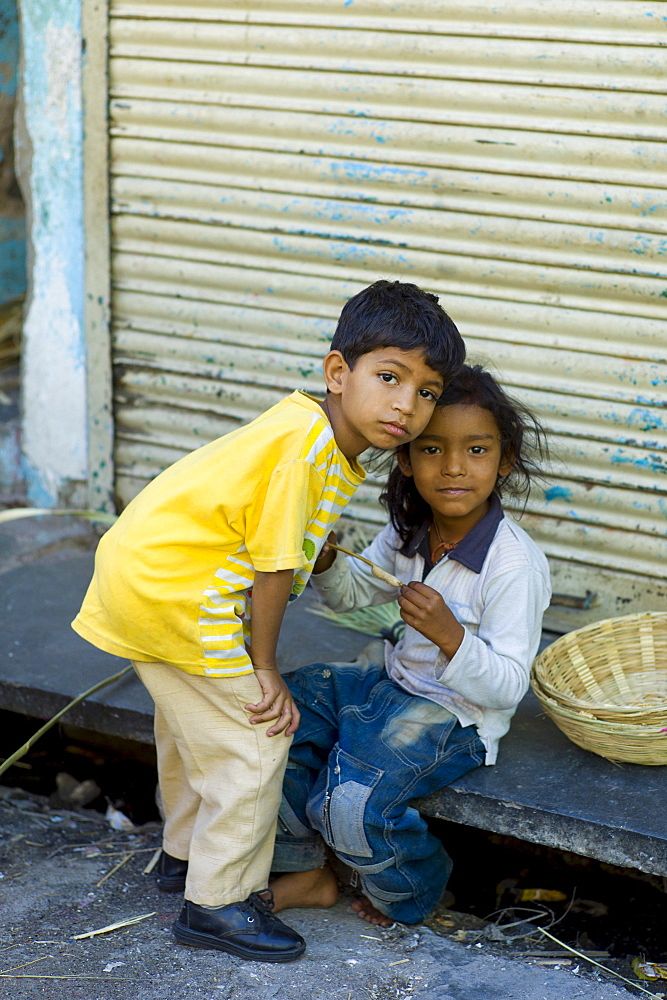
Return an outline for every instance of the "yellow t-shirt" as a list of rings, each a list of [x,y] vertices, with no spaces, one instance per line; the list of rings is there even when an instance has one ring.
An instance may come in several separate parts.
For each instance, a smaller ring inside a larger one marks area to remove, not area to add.
[[[236,676],[253,670],[243,643],[250,637],[251,595],[255,571],[295,570],[290,601],[303,591],[325,538],[366,474],[357,461],[350,463],[339,450],[324,412],[313,398],[298,390],[245,426],[189,454],[164,471],[133,500],[99,543],[93,578],[73,627],[81,636],[107,652],[136,660],[170,662],[195,675]]]

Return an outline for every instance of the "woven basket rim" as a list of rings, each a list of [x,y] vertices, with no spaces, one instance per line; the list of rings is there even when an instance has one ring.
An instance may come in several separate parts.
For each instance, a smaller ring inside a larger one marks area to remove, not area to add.
[[[542,708],[561,732],[573,743],[585,750],[617,763],[629,763],[647,766],[667,766],[667,727],[637,725],[633,726],[599,720],[587,714],[573,712],[546,698],[540,698]]]
[[[623,732],[635,736],[643,730],[646,736],[658,736],[667,740],[667,725],[663,723],[647,724],[628,724],[624,722],[615,722],[607,720],[600,720],[590,713],[585,711],[577,711],[564,706],[553,699],[533,688],[538,699],[546,711],[552,711],[567,718],[580,722],[584,725],[590,725],[590,729],[610,730],[619,734]]]
[[[611,761],[636,764],[667,766],[667,691],[662,704],[662,683],[667,675],[667,658],[664,654],[667,635],[667,611],[649,611],[614,617],[591,623],[558,638],[534,659],[531,671],[531,686],[543,710],[572,743]],[[600,695],[627,698],[653,696],[655,700],[648,704],[619,704],[600,699]]]
[[[588,711],[604,711],[616,713],[622,716],[662,713],[667,719],[667,690],[665,699],[664,708],[658,705],[652,706],[622,705],[612,702],[596,702],[586,699],[582,699],[561,690],[535,672],[530,678],[534,686],[537,682],[541,689],[554,700],[567,707],[578,708]],[[664,672],[667,681],[667,667]]]
[[[612,644],[614,639],[627,638],[628,633],[648,622],[664,625],[667,637],[667,611],[648,611],[613,617],[590,623],[576,630],[562,635],[535,657],[531,669],[531,681],[537,681],[545,692],[555,700],[572,707],[629,715],[645,713],[654,714],[661,711],[660,701],[645,705],[628,703],[624,704],[591,698],[583,698],[559,687],[554,681],[553,673],[559,668],[558,658],[566,651],[575,650],[586,660],[586,640],[589,635],[594,636],[598,650]],[[656,681],[665,682],[664,710],[667,714],[667,659],[664,667],[656,665],[653,671],[644,665],[641,671],[628,670],[626,677],[628,687],[632,688],[640,673],[644,675],[655,673]],[[597,670],[596,680],[600,679],[600,663],[591,668],[591,672]],[[561,669],[567,669],[568,664],[563,663]],[[608,630],[608,635],[601,634]]]
[[[572,743],[612,761],[648,765],[667,765],[667,689],[663,700],[661,686],[667,675],[667,610],[634,613],[593,622],[558,638],[534,659],[531,670],[531,686],[543,710]],[[654,697],[649,704],[619,704],[600,699],[600,695],[623,698]],[[575,695],[564,688],[577,690]]]

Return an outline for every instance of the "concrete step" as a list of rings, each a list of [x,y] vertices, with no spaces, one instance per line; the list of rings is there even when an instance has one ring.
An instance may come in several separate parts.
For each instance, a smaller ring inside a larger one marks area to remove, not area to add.
[[[543,713],[531,692],[522,701],[509,734],[502,740],[499,763],[492,767],[482,767],[418,804],[425,814],[589,856],[602,861],[667,876],[667,827],[663,807],[667,797],[667,768],[632,765],[618,766],[573,745]],[[5,709],[43,720],[50,718],[72,698],[126,666],[127,662],[99,651],[78,637],[70,627],[92,574],[93,553],[62,545],[41,549],[41,556],[17,561],[0,576],[0,703]],[[338,627],[308,612],[316,598],[308,591],[287,610],[279,647],[280,669],[292,669],[305,663],[352,660],[369,639],[362,634]],[[152,701],[136,676],[130,675],[79,705],[66,715],[65,722],[100,734],[150,744],[152,740]],[[7,528],[0,532],[0,557]]]

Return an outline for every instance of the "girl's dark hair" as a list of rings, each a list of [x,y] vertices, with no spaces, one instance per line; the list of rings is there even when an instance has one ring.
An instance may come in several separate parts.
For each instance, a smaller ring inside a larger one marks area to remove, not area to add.
[[[458,404],[475,405],[490,412],[499,428],[501,444],[501,458],[512,461],[512,470],[507,476],[498,478],[493,492],[500,498],[509,497],[523,500],[524,509],[530,492],[532,478],[542,478],[542,464],[548,460],[548,449],[544,429],[528,408],[508,395],[492,375],[480,365],[464,365],[439,397],[436,406],[441,407]],[[413,477],[405,476],[396,463],[389,476],[386,488],[380,498],[388,510],[391,521],[403,542],[408,542],[414,533],[430,515],[430,509],[417,490]],[[406,444],[399,448],[407,455],[410,447]]]

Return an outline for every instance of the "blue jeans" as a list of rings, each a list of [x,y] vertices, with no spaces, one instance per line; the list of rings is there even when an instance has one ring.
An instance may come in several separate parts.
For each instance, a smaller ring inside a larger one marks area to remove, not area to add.
[[[432,835],[410,800],[436,791],[485,761],[485,749],[474,726],[462,727],[451,712],[431,701],[409,694],[386,677],[382,642],[372,642],[354,663],[315,663],[284,676],[303,716],[292,745],[283,786],[283,796],[272,869],[281,872],[310,870],[324,865],[326,843],[344,863],[358,872],[363,890],[371,902],[388,917],[407,923],[417,923],[431,911],[443,893],[452,865],[439,839]]]

